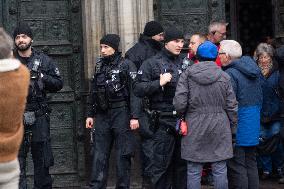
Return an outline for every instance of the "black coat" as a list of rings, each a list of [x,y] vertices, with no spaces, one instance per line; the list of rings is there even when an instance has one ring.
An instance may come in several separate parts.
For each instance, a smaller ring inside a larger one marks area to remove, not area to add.
[[[133,107],[137,106],[137,102],[132,98],[130,92],[132,75],[132,71],[136,72],[136,68],[131,66],[128,61],[121,57],[121,53],[116,53],[109,59],[102,59],[96,63],[96,70],[93,77],[91,87],[91,93],[89,99],[88,109],[87,113],[87,117],[94,117],[98,112],[102,112],[106,111],[111,108],[110,105],[115,103],[122,102],[127,102],[130,109],[131,118],[137,117],[136,113]]]
[[[174,96],[177,83],[180,75],[182,71],[182,60],[179,56],[175,56],[165,49],[163,49],[160,53],[149,59],[148,59],[143,63],[138,72],[136,81],[135,81],[133,86],[134,94],[139,97],[145,97],[145,96],[149,98],[150,102],[151,109],[155,110],[166,111],[173,111],[174,109],[172,102]],[[168,73],[166,72],[170,72],[173,76],[171,82],[168,83],[163,87],[160,86],[160,74]]]
[[[17,51],[14,51],[14,56],[22,63],[27,66],[30,71],[31,75],[29,93],[27,98],[26,111],[30,111],[35,112],[36,118],[36,122],[30,127],[25,127],[25,131],[32,129],[32,141],[36,142],[41,141],[50,142],[50,119],[49,117],[50,109],[47,104],[47,92],[56,92],[62,89],[63,85],[63,81],[58,69],[54,61],[49,57],[43,53],[39,52],[32,48],[32,55],[27,58],[20,56]],[[38,67],[34,66],[38,63]],[[34,69],[37,68],[37,71]]]
[[[132,101],[135,101],[135,105],[132,110],[132,112],[133,118],[137,118],[141,117],[142,103],[142,99],[134,95],[132,88],[133,82],[137,74],[137,72],[140,67],[144,61],[152,57],[158,53],[159,52],[160,52],[162,47],[160,43],[142,34],[140,34],[139,41],[131,48],[126,52],[125,57],[129,66],[129,70],[131,77],[131,81],[132,81],[130,90],[130,94]]]
[[[63,85],[63,80],[60,74],[59,70],[54,61],[48,56],[43,53],[39,52],[34,49],[32,49],[32,54],[30,57],[26,58],[20,56],[17,51],[14,51],[14,56],[22,63],[27,66],[30,71],[32,76],[33,72],[32,70],[34,66],[35,61],[39,61],[40,65],[38,69],[38,76],[42,78],[39,79],[42,84],[43,84],[42,88],[41,88],[37,98],[33,97],[30,90],[27,99],[27,109],[34,110],[38,109],[39,108],[34,106],[35,103],[46,103],[47,99],[46,94],[49,92],[56,92],[62,89]]]
[[[154,40],[149,37],[145,36],[142,34],[140,34],[140,37],[138,43],[137,43],[125,53],[125,58],[130,60],[131,61],[136,65],[137,69],[139,69],[143,62],[144,61],[149,58],[155,55],[159,52],[160,52],[162,47],[160,43]]]

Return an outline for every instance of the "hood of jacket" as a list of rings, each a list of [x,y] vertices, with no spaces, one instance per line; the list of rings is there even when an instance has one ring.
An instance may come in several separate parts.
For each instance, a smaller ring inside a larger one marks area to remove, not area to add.
[[[246,76],[247,78],[251,79],[255,79],[259,77],[261,73],[261,72],[255,61],[250,57],[248,56],[244,56],[239,59],[237,59],[233,61],[228,65],[222,68],[225,70],[232,68],[236,69]]]
[[[215,62],[211,61],[203,61],[193,65],[188,69],[189,73],[189,77],[194,81],[202,85],[208,85],[214,83],[220,78],[222,74],[222,70],[217,66]]]

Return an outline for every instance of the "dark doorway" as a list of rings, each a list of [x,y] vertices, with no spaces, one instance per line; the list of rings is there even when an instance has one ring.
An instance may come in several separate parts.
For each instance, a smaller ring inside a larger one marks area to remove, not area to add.
[[[243,0],[226,0],[226,10],[227,20],[230,24],[230,38],[234,39],[240,42],[243,48],[243,55],[252,55],[258,43],[264,41],[266,36],[274,36],[274,32],[273,30],[274,26],[273,19],[273,8],[271,0],[249,0],[251,1]]]

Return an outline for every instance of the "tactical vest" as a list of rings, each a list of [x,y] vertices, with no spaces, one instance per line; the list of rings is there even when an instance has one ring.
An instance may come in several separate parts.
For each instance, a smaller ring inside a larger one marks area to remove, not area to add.
[[[92,94],[98,108],[104,111],[110,108],[111,104],[118,102],[127,101],[128,101],[128,97],[127,76],[127,70],[123,70],[122,65],[123,61],[122,58],[118,57],[111,63],[104,63],[103,60],[99,60],[96,64],[94,77],[92,82],[93,94]]]
[[[34,56],[33,58],[28,61],[27,66],[30,71],[30,80],[29,91],[27,99],[27,104],[29,104],[43,102],[45,97],[45,94],[43,90],[44,88],[43,83],[41,77],[41,70],[42,60],[38,57]]]

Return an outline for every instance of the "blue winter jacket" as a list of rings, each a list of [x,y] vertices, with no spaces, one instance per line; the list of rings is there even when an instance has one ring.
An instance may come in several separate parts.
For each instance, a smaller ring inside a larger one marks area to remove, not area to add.
[[[230,75],[232,84],[238,103],[239,108],[238,111],[238,123],[236,135],[236,146],[254,146],[258,145],[259,141],[260,123],[260,112],[263,98],[261,82],[261,72],[257,65],[253,59],[247,56],[244,56],[239,59],[237,59],[232,62],[227,66],[223,67],[224,71]]]
[[[278,70],[274,70],[268,78],[266,78],[262,76],[261,78],[262,82],[263,98],[263,102],[261,112],[261,117],[264,118],[268,118],[273,120],[271,121],[279,119],[280,107],[280,101],[279,96],[278,96],[276,91],[277,91],[279,80],[279,72]]]

